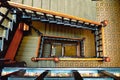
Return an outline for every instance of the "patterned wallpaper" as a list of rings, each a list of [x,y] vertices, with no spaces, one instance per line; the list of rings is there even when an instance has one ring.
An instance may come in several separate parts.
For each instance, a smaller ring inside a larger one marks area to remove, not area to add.
[[[98,21],[100,21],[106,19],[110,22],[109,23],[108,25],[104,30],[104,40],[105,38],[104,43],[105,56],[107,56],[111,58],[111,62],[109,63],[107,63],[107,67],[120,67],[120,63],[119,65],[120,59],[120,1],[118,0],[105,0],[101,1],[98,1],[97,6],[97,15]]]

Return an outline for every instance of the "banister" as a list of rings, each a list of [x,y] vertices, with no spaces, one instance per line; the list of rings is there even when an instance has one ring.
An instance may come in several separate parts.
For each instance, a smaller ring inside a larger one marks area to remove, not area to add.
[[[98,25],[102,25],[102,23],[101,22],[97,22],[90,20],[89,20],[82,18],[77,17],[70,15],[58,12],[48,10],[34,7],[30,6],[17,3],[9,1],[6,2],[8,2],[10,6],[18,8],[25,9],[37,12],[39,12],[52,15],[57,16],[58,16],[70,19],[80,21],[87,23],[94,24],[100,26]]]
[[[104,58],[65,58],[67,57],[60,58],[56,57],[52,58],[43,58],[33,57],[32,56],[31,61],[45,61],[43,60],[48,61],[46,60],[51,61],[57,62],[62,61],[77,61],[75,60],[82,61],[104,61]]]

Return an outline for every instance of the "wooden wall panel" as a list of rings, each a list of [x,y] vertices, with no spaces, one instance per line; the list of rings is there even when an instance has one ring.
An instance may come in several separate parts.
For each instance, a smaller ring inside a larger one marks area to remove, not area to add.
[[[42,4],[42,0],[36,0],[34,1],[33,2],[33,6],[36,7],[41,8],[42,7],[41,2]]]
[[[76,17],[81,17],[80,13],[80,9],[81,5],[80,4],[80,0],[76,0],[74,3],[73,7],[74,11],[73,15],[78,16]],[[76,3],[75,4],[75,2],[76,2]],[[74,7],[75,6],[77,7]]]
[[[58,0],[51,0],[50,3],[50,10],[57,11],[58,11]]]
[[[52,33],[52,25],[50,24],[48,24],[49,30],[48,28],[49,33],[46,35],[52,35],[53,31]]]
[[[50,0],[42,0],[42,7],[40,8],[47,9],[49,10],[50,8]]]
[[[24,0],[23,3],[23,4],[31,6],[33,6],[33,0]]]
[[[59,29],[57,25],[51,24],[51,31],[52,35],[54,35],[58,36],[60,34],[55,32],[59,30],[57,29]]]
[[[60,12],[64,13],[65,11],[65,0],[58,0],[58,12]]]
[[[64,13],[66,13],[67,15],[68,11],[70,15],[72,11],[73,10],[69,8],[71,8],[71,0],[69,0],[69,3],[68,0],[65,0],[64,3]],[[70,11],[68,10],[72,10]]]
[[[9,0],[17,3],[23,3],[23,0]]]

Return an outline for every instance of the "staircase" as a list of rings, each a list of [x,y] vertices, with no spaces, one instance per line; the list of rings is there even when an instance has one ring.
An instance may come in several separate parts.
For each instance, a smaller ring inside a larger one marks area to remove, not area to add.
[[[13,14],[9,9],[2,7],[0,9],[0,50],[1,54],[0,55],[3,53],[4,55],[6,51],[5,48],[7,48],[9,46],[9,42],[12,38],[13,35],[15,31],[16,17],[16,13],[15,15],[13,11]]]
[[[38,62],[33,62],[32,63],[31,58],[36,56],[36,51],[39,39],[39,37],[28,36],[24,36],[26,37],[23,37],[23,39],[21,43],[17,53],[16,56],[16,61],[25,61],[27,64],[27,66],[32,67],[37,67],[38,66]]]
[[[0,18],[0,27],[4,29],[5,29],[5,34],[4,32],[5,37],[0,37],[0,48],[2,52],[2,49],[6,49],[4,51],[8,49],[3,47],[6,44],[8,46],[6,43],[7,42],[11,43],[9,39],[9,36],[12,34],[16,34],[11,31],[15,31],[17,30],[13,30],[13,26],[16,25],[18,26],[18,23],[22,22],[27,24],[28,25],[32,28],[31,23],[31,21],[40,21],[45,23],[61,25],[72,27],[83,29],[87,29],[95,32],[94,35],[95,33],[96,46],[95,44],[96,50],[96,57],[100,57],[99,54],[101,54],[103,52],[101,48],[103,45],[101,44],[102,39],[100,38],[101,32],[100,34],[97,30],[101,29],[101,27],[106,26],[107,23],[104,20],[101,24],[101,22],[96,22],[89,20],[80,18],[70,15],[62,13],[51,11],[46,10],[39,8],[37,8],[29,6],[16,3],[7,0],[3,0],[1,1],[1,6],[6,8],[7,10],[4,14],[1,12],[0,11],[0,16],[2,16],[2,18]],[[47,64],[48,66],[49,61],[32,62],[31,59],[32,57],[36,57],[37,56],[36,54],[38,49],[37,48],[39,40],[39,37],[27,36],[26,35],[23,39],[16,56],[16,60],[19,61],[25,61],[29,67],[46,67]],[[49,68],[51,64],[52,67],[54,63],[50,62]],[[7,51],[11,54],[8,57],[13,54],[11,51]],[[6,25],[6,21],[8,21],[8,25]],[[36,29],[33,29],[40,34]],[[9,13],[13,15],[11,16],[9,16]],[[49,52],[43,51],[47,54]],[[0,32],[4,33],[1,31],[0,31]],[[4,41],[5,39],[6,41],[6,42]],[[17,48],[19,47],[14,47]],[[14,58],[13,56],[12,59]],[[11,34],[10,33],[11,32],[12,32]],[[15,39],[17,39],[16,37]],[[3,43],[4,45],[2,45]],[[15,52],[14,54],[16,54]],[[9,27],[6,27],[7,26]],[[14,44],[14,41],[13,42]]]

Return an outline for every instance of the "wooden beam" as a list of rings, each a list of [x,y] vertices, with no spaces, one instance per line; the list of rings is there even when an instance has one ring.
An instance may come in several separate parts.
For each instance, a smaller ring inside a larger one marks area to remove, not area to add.
[[[18,8],[25,9],[38,12],[44,13],[48,14],[62,17],[74,20],[81,21],[87,23],[98,25],[102,25],[101,24],[100,22],[96,22],[94,21],[81,18],[70,15],[62,13],[57,12],[44,9],[34,7],[21,4],[12,2],[10,1],[6,1],[8,2],[10,6]]]
[[[15,56],[18,49],[20,43],[23,36],[23,31],[24,23],[19,23],[19,25],[12,40],[6,53],[5,58],[5,59],[9,59],[13,61],[14,61]]]

